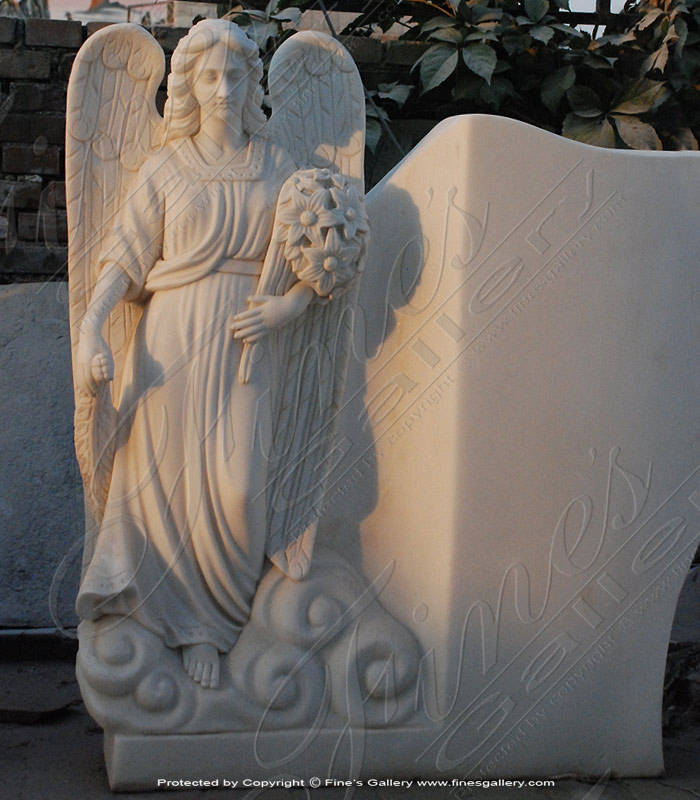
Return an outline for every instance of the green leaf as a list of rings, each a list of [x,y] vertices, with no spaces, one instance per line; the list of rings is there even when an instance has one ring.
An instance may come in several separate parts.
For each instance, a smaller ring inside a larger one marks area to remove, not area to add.
[[[543,103],[552,113],[556,113],[558,107],[566,92],[574,85],[576,76],[575,69],[571,66],[567,66],[556,70],[548,75],[542,83],[540,94]]]
[[[601,101],[596,93],[588,87],[578,85],[570,88],[565,92],[572,110],[578,117],[592,118],[600,116],[603,113]]]
[[[268,19],[266,12],[261,10],[250,9],[248,10],[242,10],[239,14],[245,15],[249,17],[254,17],[259,19],[264,20]]]
[[[485,84],[478,77],[471,73],[465,73],[459,75],[457,79],[456,85],[452,93],[452,99],[456,101],[461,100],[475,100],[479,95],[479,88]]]
[[[551,23],[552,28],[566,34],[571,37],[576,38],[585,38],[585,33],[571,26],[562,23],[556,22]]]
[[[617,34],[607,34],[593,41],[591,44],[591,49],[599,49],[606,45],[611,44],[617,46],[629,42],[633,42],[637,40],[633,29]]]
[[[562,133],[565,137],[592,145],[611,148],[615,148],[615,135],[613,127],[607,119],[596,120],[584,119],[571,113],[563,120]]]
[[[657,105],[669,95],[669,90],[660,82],[646,79],[642,79],[627,85],[612,111],[619,114],[643,114]]]
[[[381,124],[375,119],[367,118],[366,123],[365,143],[370,152],[374,153],[381,138],[383,132]]]
[[[481,83],[481,95],[497,108],[499,108],[507,97],[513,98],[517,97],[517,93],[511,81],[506,78],[495,76],[489,86]]]
[[[278,21],[291,22],[296,27],[300,24],[302,13],[300,9],[295,7],[289,7],[281,10],[272,16],[271,18]]]
[[[651,25],[660,17],[664,15],[664,13],[661,9],[648,7],[648,10],[645,11],[641,20],[636,26],[638,30],[643,30]]]
[[[610,70],[614,64],[616,59],[613,57],[604,57],[589,50],[583,54],[583,61],[588,68],[599,70]]]
[[[686,127],[680,128],[671,136],[671,141],[673,144],[675,150],[689,150],[696,151],[699,149],[697,140],[690,129]]]
[[[553,28],[545,25],[532,27],[530,30],[530,34],[532,38],[537,40],[546,44],[550,41],[554,34]]]
[[[495,50],[487,45],[483,44],[475,44],[462,48],[462,56],[467,67],[473,72],[483,78],[489,84],[498,60]]]
[[[428,49],[417,63],[420,63],[420,75],[423,86],[423,93],[432,90],[442,83],[456,70],[458,62],[458,50],[446,44],[438,44]]]
[[[524,0],[524,6],[526,14],[531,21],[535,23],[539,22],[549,11],[549,4],[548,0]]]
[[[453,18],[440,15],[441,16],[433,17],[422,24],[421,29],[424,33],[443,28],[454,27],[455,22]]]
[[[661,142],[653,126],[647,123],[643,122],[638,118],[629,116],[617,115],[613,115],[618,132],[623,141],[631,148],[637,150],[661,150],[662,146]]]
[[[250,24],[246,28],[246,33],[258,46],[261,50],[265,50],[268,39],[277,37],[279,33],[279,28],[277,23],[251,20]]]
[[[411,92],[412,87],[408,85],[396,82],[389,84],[378,84],[378,97],[384,99],[390,100],[394,102],[400,107],[406,102]]]
[[[386,110],[376,104],[368,103],[365,110],[367,118],[373,118],[381,122],[383,120],[388,122],[390,118]]]
[[[499,8],[489,8],[479,7],[478,10],[474,9],[473,15],[474,23],[483,24],[490,22],[495,22],[500,21],[503,17],[503,10]]]
[[[501,40],[501,44],[508,55],[511,56],[524,52],[531,46],[531,37],[526,33],[514,32],[510,33],[504,34]]]
[[[430,33],[429,39],[453,43],[461,43],[463,40],[463,34],[455,27],[447,27],[438,29]]]
[[[675,19],[674,26],[675,32],[677,39],[675,50],[675,54],[676,58],[680,58],[688,36],[688,28],[686,23],[680,16]]]

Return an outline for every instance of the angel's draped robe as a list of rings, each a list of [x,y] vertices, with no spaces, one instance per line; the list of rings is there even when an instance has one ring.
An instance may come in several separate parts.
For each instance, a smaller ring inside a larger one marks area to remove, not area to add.
[[[272,142],[254,138],[242,163],[224,168],[206,164],[189,138],[171,143],[146,161],[136,178],[100,260],[117,263],[131,277],[130,297],[151,294],[127,352],[117,409],[119,420],[114,466],[104,518],[78,595],[77,610],[82,619],[96,619],[106,614],[128,615],[160,636],[169,647],[206,642],[227,653],[248,618],[252,600],[263,566],[265,547],[265,487],[267,471],[264,443],[271,426],[268,395],[272,377],[271,363],[260,363],[251,381],[243,385],[236,378],[243,345],[229,330],[233,315],[248,308],[247,298],[255,292],[261,265],[271,236],[276,199],[283,182],[295,168],[289,157]]]

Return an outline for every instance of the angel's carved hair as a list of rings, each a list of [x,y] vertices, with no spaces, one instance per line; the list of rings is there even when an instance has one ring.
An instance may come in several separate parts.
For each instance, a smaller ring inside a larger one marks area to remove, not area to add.
[[[195,134],[200,128],[200,107],[191,90],[192,83],[199,58],[219,42],[223,43],[247,65],[248,90],[242,113],[242,130],[250,136],[263,133],[266,119],[262,109],[263,90],[261,84],[263,72],[262,62],[259,57],[257,45],[234,23],[223,20],[207,20],[197,23],[178,44],[172,56],[170,74],[168,78],[168,97],[164,110],[166,126],[165,142]]]

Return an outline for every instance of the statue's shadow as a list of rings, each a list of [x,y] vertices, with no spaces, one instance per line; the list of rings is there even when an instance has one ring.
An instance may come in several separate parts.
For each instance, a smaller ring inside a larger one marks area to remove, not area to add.
[[[375,191],[381,191],[382,212],[395,214],[401,229],[412,231],[411,242],[393,241],[389,243],[371,240],[369,259],[364,273],[354,320],[350,361],[335,450],[338,455],[328,482],[321,514],[320,539],[333,549],[343,553],[358,569],[362,570],[361,524],[378,505],[378,464],[381,452],[375,440],[374,429],[391,410],[404,389],[393,379],[384,387],[369,389],[369,380],[378,363],[385,364],[393,355],[385,350],[385,344],[396,327],[403,308],[407,307],[421,282],[423,266],[422,247],[412,248],[413,243],[422,242],[422,231],[418,209],[409,193],[390,184],[379,184]],[[368,198],[371,224],[371,192]]]

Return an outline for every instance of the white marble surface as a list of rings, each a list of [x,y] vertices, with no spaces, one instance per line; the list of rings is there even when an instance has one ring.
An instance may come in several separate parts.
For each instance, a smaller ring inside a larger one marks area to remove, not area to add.
[[[105,730],[105,755],[113,789],[147,789],[157,780],[267,779],[272,776],[407,779],[420,776],[483,780],[559,775],[658,775],[662,770],[660,718],[664,659],[677,595],[697,542],[700,498],[697,261],[698,155],[604,152],[499,118],[473,116],[445,121],[370,194],[372,241],[358,303],[354,289],[365,262],[365,226],[358,181],[362,171],[361,95],[356,68],[331,38],[300,34],[279,50],[270,69],[271,123],[261,114],[260,64],[255,46],[229,23],[207,21],[196,25],[173,53],[165,126],[152,106],[163,63],[156,43],[141,29],[119,25],[92,36],[76,59],[68,100],[67,180],[77,451],[97,528],[88,527],[85,570],[78,600],[81,623],[78,676],[87,708]],[[332,440],[349,354],[350,366],[339,436]],[[335,469],[324,499],[325,472]]]
[[[436,777],[481,780],[551,776],[655,776],[663,771],[660,718],[665,657],[677,596],[697,543],[700,479],[696,399],[700,385],[700,320],[696,314],[698,158],[695,154],[645,154],[599,150],[561,139],[509,120],[474,116],[444,122],[369,196],[373,241],[362,286],[335,470],[324,505],[319,541],[362,571],[383,609],[415,637],[420,654],[413,692],[416,712],[394,725],[391,680],[376,682],[371,700],[388,710],[384,724],[366,725],[369,695],[358,694],[358,675],[346,672],[339,679],[352,703],[345,726],[326,716],[310,726],[273,729],[262,720],[255,730],[162,738],[119,733],[106,739],[113,786],[148,788],[151,764],[167,779],[330,775],[339,779]],[[224,754],[236,751],[235,771],[219,768]],[[339,675],[328,674],[326,687],[335,692]],[[358,654],[350,646],[344,657],[350,665]],[[381,661],[383,674],[391,676],[391,661]]]
[[[309,573],[334,419],[346,374],[350,316],[366,254],[368,228],[361,182],[364,148],[364,113],[359,73],[348,53],[330,35],[298,33],[277,50],[269,71],[272,118],[263,113],[262,63],[257,45],[235,24],[225,19],[200,21],[179,43],[172,56],[163,119],[154,106],[164,67],[164,56],[154,37],[136,25],[110,25],[89,38],[75,58],[67,94],[66,180],[75,404],[75,444],[88,507],[83,572],[76,607],[83,620],[113,629],[120,619],[131,626],[108,656],[96,647],[95,660],[116,677],[129,659],[140,661],[139,630],[180,654],[185,673],[201,688],[218,688],[221,659],[232,650],[248,620],[266,557],[295,581]],[[92,656],[81,652],[85,692],[104,689],[86,665]],[[140,704],[164,711],[151,692],[133,685],[149,697]],[[89,646],[96,632],[84,625],[81,630]],[[156,723],[155,730],[169,730],[172,724]]]
[[[508,119],[474,116],[446,120],[368,196],[374,242],[359,304],[366,316],[354,333],[359,354],[349,378],[343,445],[346,454],[329,494],[324,532],[329,543],[353,548],[369,579],[393,571],[379,597],[384,606],[414,632],[425,651],[418,697],[433,721],[413,762],[415,772],[496,776],[559,773],[653,775],[662,770],[660,716],[664,661],[677,595],[697,544],[700,498],[698,391],[700,387],[697,224],[700,164],[697,154],[659,154],[607,151],[573,143]]]

